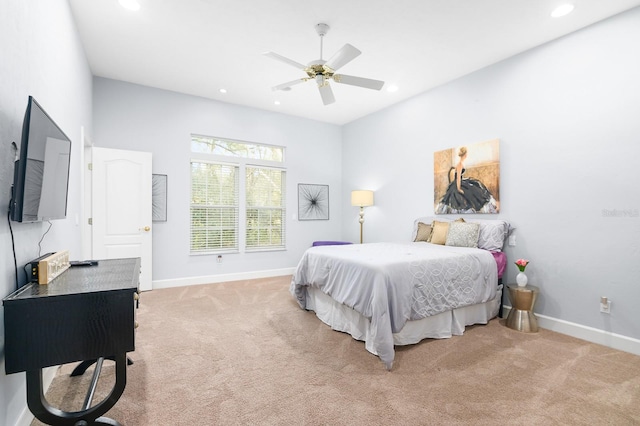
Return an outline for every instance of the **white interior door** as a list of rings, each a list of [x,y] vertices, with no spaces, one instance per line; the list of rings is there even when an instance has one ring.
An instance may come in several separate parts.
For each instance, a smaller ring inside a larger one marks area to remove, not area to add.
[[[92,196],[91,201],[92,209],[92,258],[97,259],[112,259],[137,257],[141,258],[141,272],[139,290],[152,290],[152,157],[152,153],[92,147]]]

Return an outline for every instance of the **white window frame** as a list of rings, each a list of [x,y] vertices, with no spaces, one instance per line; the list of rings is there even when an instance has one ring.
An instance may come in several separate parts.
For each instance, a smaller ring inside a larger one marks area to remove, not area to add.
[[[232,163],[211,161],[204,158],[192,158],[189,163],[190,189],[190,194],[193,189],[193,184],[191,172],[191,166],[194,162],[214,165],[227,166],[235,168],[237,173],[236,184],[237,188],[236,199],[236,221],[235,225],[236,237],[236,245],[232,247],[217,248],[211,249],[193,251],[191,247],[192,235],[192,222],[191,210],[194,206],[191,202],[191,195],[190,195],[189,212],[189,232],[189,252],[191,255],[208,254],[235,253],[239,252],[240,244],[240,236],[241,232],[239,228],[238,216],[241,214],[240,203],[240,193],[241,171],[237,164]]]
[[[243,184],[245,185],[244,192],[244,208],[242,209],[244,214],[243,228],[244,240],[244,247],[246,252],[269,251],[286,250],[286,170],[281,167],[275,167],[256,164],[253,162],[248,162],[240,169],[245,171],[241,173],[241,177],[244,177]],[[257,207],[257,209],[281,209],[282,223],[281,231],[282,237],[282,244],[275,246],[264,246],[248,247],[247,244],[246,237],[248,232],[246,215],[248,210],[256,207],[249,207],[247,202],[246,181],[247,168],[256,168],[277,170],[281,172],[282,205],[278,207],[274,206],[264,207]]]
[[[193,134],[192,136],[204,137],[216,140],[221,140],[255,145],[270,146],[282,149],[283,155],[282,162],[235,156],[229,156],[196,152],[191,151],[191,157],[189,163],[191,169],[191,162],[202,162],[216,164],[234,165],[239,168],[238,220],[237,224],[238,236],[238,248],[234,250],[224,249],[225,248],[211,250],[191,252],[191,244],[189,250],[190,255],[201,255],[254,252],[278,251],[286,250],[287,245],[286,220],[286,176],[285,157],[286,149],[282,146],[235,140],[231,139],[200,135]],[[282,226],[283,243],[279,246],[268,246],[251,248],[247,248],[246,241],[247,228],[246,171],[247,167],[261,167],[279,170],[283,173],[282,186],[283,195],[282,212],[283,221]],[[191,171],[189,171],[189,181],[191,189]],[[189,240],[191,243],[191,226]],[[189,219],[191,222],[191,213],[189,213]],[[189,207],[191,212],[191,201]]]

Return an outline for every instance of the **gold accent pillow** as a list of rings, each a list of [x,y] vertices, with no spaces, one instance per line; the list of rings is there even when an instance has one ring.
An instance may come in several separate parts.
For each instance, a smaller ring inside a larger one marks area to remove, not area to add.
[[[449,227],[449,222],[433,221],[432,226],[432,230],[429,241],[430,243],[434,244],[445,245],[446,239]]]
[[[431,235],[432,229],[431,225],[426,224],[419,221],[418,226],[417,233],[416,237],[414,241],[417,242],[423,241],[424,242],[428,242],[429,238]]]
[[[433,221],[431,226],[432,228],[431,234],[428,241],[429,242],[434,244],[445,245],[449,228],[450,222]],[[453,222],[466,222],[461,216]]]

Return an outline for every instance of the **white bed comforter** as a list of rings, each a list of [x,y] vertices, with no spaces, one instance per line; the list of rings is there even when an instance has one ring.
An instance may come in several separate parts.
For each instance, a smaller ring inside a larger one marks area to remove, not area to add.
[[[387,368],[391,369],[394,357],[393,333],[399,332],[408,320],[415,320],[457,308],[485,302],[495,297],[497,285],[497,265],[490,252],[480,249],[444,246],[419,242],[415,243],[380,243],[353,245],[311,247],[305,252],[292,279],[290,290],[297,300],[301,308],[306,309],[306,286],[318,288],[338,302],[348,306],[370,320],[373,334],[374,349]]]

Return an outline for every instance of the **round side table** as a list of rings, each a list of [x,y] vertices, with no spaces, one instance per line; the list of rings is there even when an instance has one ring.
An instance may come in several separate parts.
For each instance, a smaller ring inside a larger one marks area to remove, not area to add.
[[[528,285],[521,287],[516,284],[508,284],[507,287],[512,306],[506,320],[506,327],[523,332],[538,332],[538,327],[537,320],[533,312],[534,305],[539,291],[538,287],[532,285]]]

